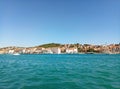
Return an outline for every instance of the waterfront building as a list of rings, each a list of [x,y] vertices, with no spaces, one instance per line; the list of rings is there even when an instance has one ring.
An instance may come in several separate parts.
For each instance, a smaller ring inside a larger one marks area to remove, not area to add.
[[[8,52],[9,54],[13,54],[14,52],[14,50],[9,50]]]
[[[67,48],[66,51],[66,53],[78,53],[78,49],[76,48]]]
[[[60,54],[61,53],[61,49],[56,47],[52,47],[54,48],[51,48],[51,51],[56,54]]]
[[[49,54],[53,54],[53,53],[50,48],[45,48],[47,49],[43,49],[42,52],[42,53]]]

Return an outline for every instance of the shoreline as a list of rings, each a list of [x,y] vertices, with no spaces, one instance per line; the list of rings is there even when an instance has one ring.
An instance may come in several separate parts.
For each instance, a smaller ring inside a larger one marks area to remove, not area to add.
[[[18,55],[98,55],[96,54],[105,55],[120,55],[120,53],[113,53],[111,54],[107,53],[109,54],[105,53],[91,53],[93,54],[89,53],[59,53],[61,54],[54,53],[50,54],[52,53],[40,53],[38,54],[34,53],[30,54],[26,53],[21,53]],[[13,54],[0,54],[1,55],[15,55]]]

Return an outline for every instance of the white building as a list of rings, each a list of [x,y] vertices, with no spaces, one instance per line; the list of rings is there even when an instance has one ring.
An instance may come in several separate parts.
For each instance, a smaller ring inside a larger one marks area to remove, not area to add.
[[[52,47],[54,48],[51,48],[51,51],[56,54],[60,54],[61,53],[61,49],[56,47]]]
[[[47,48],[49,49],[44,49],[43,48],[42,53],[48,54],[52,54],[54,53],[50,50],[52,49]]]
[[[8,52],[9,54],[13,54],[14,52],[14,50],[9,50]]]
[[[24,49],[23,48],[22,53],[26,53],[26,49]]]
[[[78,49],[76,48],[67,48],[66,51],[66,53],[78,53]]]

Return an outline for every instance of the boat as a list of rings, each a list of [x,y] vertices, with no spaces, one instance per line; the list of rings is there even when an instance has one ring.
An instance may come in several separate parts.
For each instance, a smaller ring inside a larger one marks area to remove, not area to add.
[[[84,54],[94,54],[94,52],[87,52]]]
[[[19,53],[15,53],[12,55],[21,55]]]

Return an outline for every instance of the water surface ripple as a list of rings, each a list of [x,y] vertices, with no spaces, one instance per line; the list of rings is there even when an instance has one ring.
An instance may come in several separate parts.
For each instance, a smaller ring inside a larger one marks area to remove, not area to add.
[[[39,55],[22,55],[18,56],[10,55],[0,55],[0,89],[120,89],[120,55],[114,55],[94,54],[75,54],[71,55],[67,54],[53,55],[47,54],[41,54]]]

